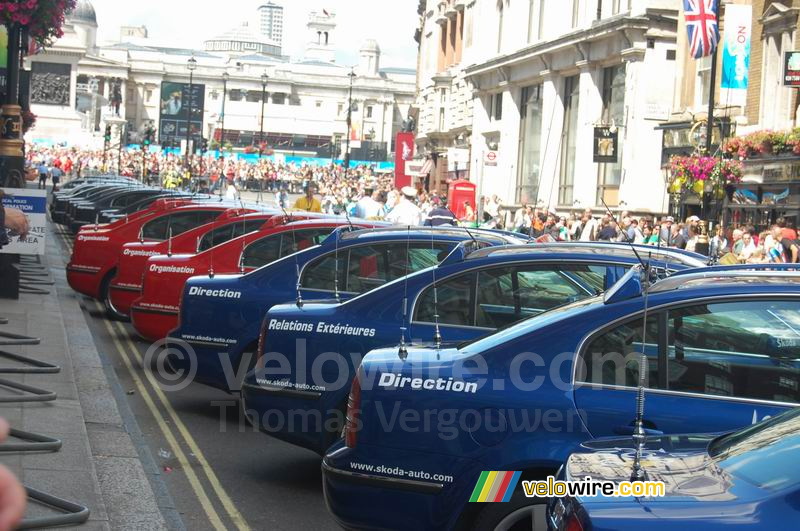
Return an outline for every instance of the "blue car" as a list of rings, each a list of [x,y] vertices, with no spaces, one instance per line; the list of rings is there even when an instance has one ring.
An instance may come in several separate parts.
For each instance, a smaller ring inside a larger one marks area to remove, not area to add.
[[[647,529],[652,531],[694,529],[713,531],[796,528],[800,520],[800,409],[795,409],[744,429],[723,435],[682,435],[655,437],[648,441],[643,457],[647,480],[664,482],[664,497],[605,497],[569,496],[551,499],[548,505],[548,523],[552,531],[613,530],[622,531]],[[622,482],[630,479],[632,464],[631,439],[589,442],[580,452],[569,457],[559,479],[580,480],[588,476],[594,481]]]
[[[318,244],[287,256],[247,274],[192,277],[185,283],[180,306],[179,326],[166,338],[174,353],[168,360],[174,370],[193,376],[194,381],[229,391],[238,391],[245,373],[254,366],[256,349],[262,320],[267,310],[274,305],[288,301],[300,302],[337,297],[346,299],[371,290],[413,272],[433,266],[443,259],[461,242],[469,241],[478,247],[525,243],[526,239],[517,235],[493,231],[452,228],[412,228],[388,227],[354,231],[344,227],[327,236],[320,231],[316,239]],[[362,226],[366,223],[374,226],[376,222],[358,222]],[[188,354],[177,355],[182,350],[189,350]]]
[[[484,471],[519,471],[521,480],[546,480],[587,439],[632,434],[641,354],[647,358],[645,425],[648,435],[731,431],[790,409],[800,403],[800,277],[799,273],[722,267],[684,270],[655,283],[643,296],[641,270],[637,266],[605,294],[564,305],[478,339],[448,348],[385,348],[372,351],[362,361],[350,392],[344,437],[328,450],[322,463],[325,498],[332,515],[346,528],[412,529],[508,529],[534,522],[545,526],[545,499],[529,500],[518,487],[505,503],[469,503],[476,486]]]
[[[424,270],[342,303],[326,302],[299,305],[292,303],[273,306],[267,313],[262,326],[264,339],[260,343],[261,369],[248,373],[242,388],[242,407],[249,421],[266,433],[322,454],[341,433],[350,384],[362,357],[372,349],[396,344],[402,333],[407,343],[433,342],[438,334],[446,341],[462,341],[475,338],[560,305],[596,295],[614,284],[642,257],[659,269],[669,272],[705,265],[703,257],[698,254],[622,244],[558,243],[484,248],[466,254],[464,244],[436,267]]]

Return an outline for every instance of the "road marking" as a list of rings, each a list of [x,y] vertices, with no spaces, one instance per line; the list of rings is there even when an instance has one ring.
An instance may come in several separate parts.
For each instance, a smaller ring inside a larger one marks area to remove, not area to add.
[[[146,387],[131,362],[119,338],[115,333],[108,319],[102,319],[125,365],[142,397],[171,449],[186,473],[187,478],[201,506],[215,529],[222,530],[226,528],[213,506],[200,481],[179,444],[161,416]],[[93,301],[101,312],[105,310],[97,301]]]
[[[129,333],[120,322],[114,322],[123,338],[122,342],[114,332],[109,320],[102,318],[129,372],[134,380],[154,418],[167,439],[180,463],[187,471],[187,476],[191,473],[190,483],[206,513],[216,529],[216,521],[224,528],[210,501],[186,457],[147,391],[145,386],[124,349],[122,343],[126,344],[136,359],[140,354],[137,347],[130,337]],[[200,464],[213,490],[234,524],[239,529],[245,531],[250,529],[244,518],[235,506],[189,431],[179,417],[150,372],[148,368],[143,368],[146,378],[156,396],[166,410],[173,423],[177,427],[179,432]],[[105,308],[96,299],[94,302],[101,315],[105,312]],[[72,248],[67,239],[62,235],[69,248]]]
[[[171,404],[148,368],[144,367],[143,371],[155,394],[166,410],[171,420],[189,447],[194,456],[199,461],[212,488],[231,519],[238,529],[245,530],[250,529],[244,518],[238,510],[227,493],[191,434]],[[120,332],[126,337],[125,341],[134,356],[140,355],[137,347],[130,337],[128,332],[119,321],[115,322]],[[98,301],[94,301],[100,309],[104,310]]]

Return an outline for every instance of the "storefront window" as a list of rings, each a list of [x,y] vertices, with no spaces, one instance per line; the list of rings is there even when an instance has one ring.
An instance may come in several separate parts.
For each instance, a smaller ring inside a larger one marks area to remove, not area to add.
[[[604,68],[602,94],[603,102],[602,123],[619,127],[624,124],[624,114],[625,84],[626,72],[624,64]],[[617,163],[598,163],[598,188],[596,204],[601,205],[604,200],[606,204],[615,206],[619,204],[619,187],[621,182],[622,168],[622,151],[623,143],[619,141],[617,152]],[[624,132],[620,130],[619,134],[621,140]]]
[[[535,204],[538,194],[540,173],[542,114],[541,84],[522,88],[520,139],[518,171],[517,201],[521,203]]]

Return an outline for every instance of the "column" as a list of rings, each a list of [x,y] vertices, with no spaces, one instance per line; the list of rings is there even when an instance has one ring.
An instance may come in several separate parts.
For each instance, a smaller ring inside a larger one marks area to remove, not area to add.
[[[602,96],[600,87],[602,82],[602,69],[590,65],[588,61],[581,61],[575,64],[579,69],[579,77],[578,128],[576,140],[575,167],[575,174],[573,178],[573,201],[578,200],[582,208],[590,207],[596,205],[598,169],[598,165],[593,162],[593,124],[599,121],[602,113]],[[573,205],[565,205],[571,208]]]
[[[456,24],[455,49],[455,56],[454,61],[457,65],[461,62],[463,42],[464,20],[464,10],[458,12],[455,20]]]
[[[543,114],[542,119],[541,150],[542,158],[540,168],[540,183],[537,202],[541,201],[544,205],[556,205],[558,201],[558,173],[560,162],[560,140],[562,132],[564,113],[564,103],[560,94],[563,89],[563,78],[556,75],[551,71],[547,70],[541,72],[542,82],[542,104]]]
[[[448,17],[446,24],[444,27],[446,32],[446,46],[445,67],[449,67],[453,64],[454,54],[454,49],[455,23],[454,19]]]

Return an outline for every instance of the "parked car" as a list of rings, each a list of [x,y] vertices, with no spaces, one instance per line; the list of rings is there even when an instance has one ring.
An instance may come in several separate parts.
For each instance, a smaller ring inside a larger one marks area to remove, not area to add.
[[[319,218],[302,221],[302,216],[292,215],[292,217],[277,216],[258,231],[248,233],[195,254],[158,255],[148,258],[143,272],[141,294],[132,304],[130,313],[133,327],[143,338],[153,341],[165,338],[171,330],[178,326],[178,312],[185,282],[193,276],[206,274],[210,277],[228,274],[246,274],[283,257],[319,244],[337,227],[349,224],[344,218]],[[364,228],[375,225],[356,220],[356,226]]]
[[[651,437],[647,442],[643,460],[647,480],[664,482],[664,497],[596,497],[576,496],[551,499],[548,505],[548,526],[554,531],[597,529],[671,531],[679,529],[729,530],[734,529],[782,529],[799,520],[797,501],[800,493],[800,407],[728,434],[695,434]],[[569,457],[558,479],[570,481],[591,477],[593,481],[623,482],[631,479],[633,450],[629,438],[592,441]]]
[[[558,243],[484,248],[467,253],[464,248],[472,243],[465,242],[442,263],[341,303],[325,302],[301,305],[288,303],[272,307],[266,314],[262,327],[264,340],[259,343],[264,367],[282,367],[280,373],[265,377],[255,373],[248,374],[242,389],[242,403],[246,416],[266,433],[322,454],[341,433],[350,384],[360,359],[372,349],[396,344],[401,333],[407,342],[433,343],[438,333],[445,341],[462,341],[475,338],[560,305],[597,295],[616,283],[639,259],[638,253],[664,273],[706,265],[701,255],[622,244]],[[302,411],[315,422],[301,424],[284,422],[290,414]],[[339,358],[324,371],[315,371],[314,367],[333,353]],[[341,333],[320,333],[328,322],[346,331]],[[297,341],[303,341],[303,356],[295,355]],[[346,290],[345,268],[342,264],[340,285]],[[275,423],[264,425],[260,419],[271,419]]]
[[[166,202],[157,202],[155,207],[136,216],[121,220],[102,228],[83,229],[76,235],[71,257],[66,267],[68,283],[75,291],[107,303],[108,299],[108,287],[115,274],[120,253],[123,244],[141,239],[155,241],[166,241],[171,229],[173,236],[217,218],[233,205],[226,203],[195,204],[184,202]]]
[[[283,217],[280,211],[272,209],[255,212],[251,209],[233,208],[211,221],[185,230],[174,225],[171,230],[180,231],[179,235],[168,238],[164,241],[133,241],[123,245],[118,260],[117,271],[109,285],[109,307],[114,316],[119,319],[128,318],[133,301],[141,296],[143,274],[148,259],[155,256],[185,253],[195,253],[244,234],[258,230],[269,225],[276,216]]]
[[[433,266],[442,260],[462,241],[474,239],[479,246],[493,246],[524,242],[522,238],[490,231],[431,228],[386,227],[370,230],[339,229],[318,245],[285,257],[245,275],[237,274],[193,277],[186,282],[181,299],[179,325],[168,337],[178,351],[182,342],[192,348],[193,356],[169,358],[175,369],[193,371],[195,381],[226,390],[238,391],[245,373],[237,370],[251,368],[254,361],[262,320],[270,306],[292,300],[304,304],[309,301],[339,297],[345,299],[378,287],[413,272]],[[338,267],[347,272],[342,284],[336,273]],[[233,382],[228,376],[235,372],[238,376]]]
[[[322,464],[326,504],[336,519],[345,528],[488,529],[544,524],[545,499],[529,500],[517,489],[508,503],[468,503],[483,471],[520,471],[522,480],[542,480],[556,473],[567,457],[588,439],[632,434],[641,354],[647,355],[645,426],[649,435],[732,431],[796,406],[800,399],[800,274],[752,266],[689,269],[657,282],[643,295],[642,268],[636,267],[602,296],[587,298],[551,310],[476,340],[443,348],[411,347],[401,353],[397,347],[373,350],[363,360],[351,387],[344,437],[328,450]]]

